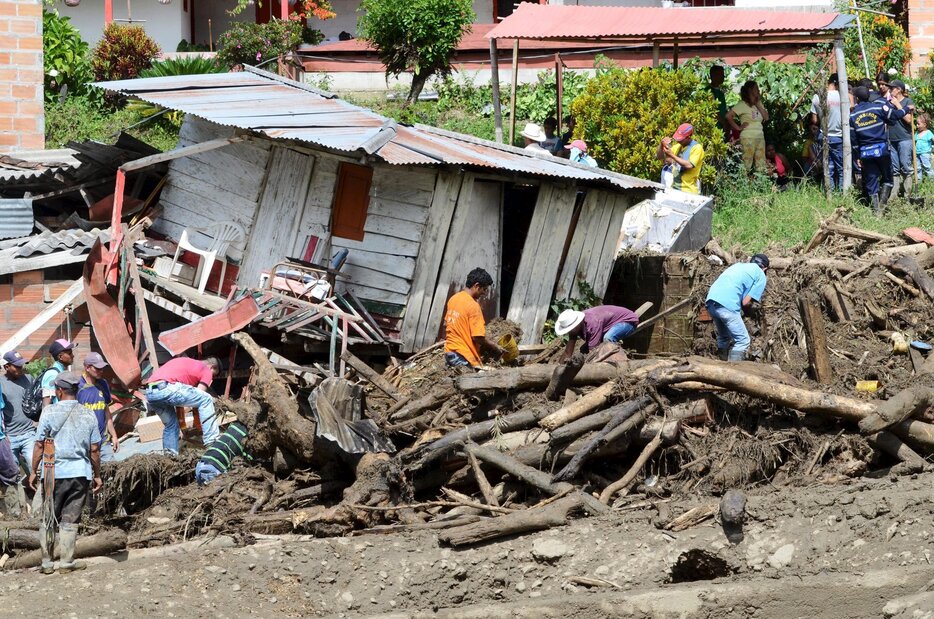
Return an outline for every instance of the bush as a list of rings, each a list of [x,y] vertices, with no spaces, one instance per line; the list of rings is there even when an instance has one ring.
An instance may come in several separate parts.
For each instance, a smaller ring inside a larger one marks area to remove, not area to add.
[[[888,16],[861,13],[859,17],[861,21],[863,39],[871,78],[875,79],[878,72],[894,68],[899,73],[903,72],[911,56],[909,40],[902,26]],[[865,67],[857,27],[845,29],[844,40],[844,49],[847,73],[850,79],[859,79],[865,75]],[[861,7],[884,11],[891,11],[893,5],[887,1],[861,3]],[[842,12],[856,14],[848,6],[843,8]]]
[[[223,67],[231,68],[239,64],[246,65],[257,65],[296,49],[302,42],[302,24],[296,21],[274,19],[265,24],[238,22],[234,24],[218,38],[217,60]]]
[[[662,163],[656,159],[656,150],[660,138],[672,135],[681,122],[691,122],[695,128],[695,134],[705,149],[705,164],[701,172],[703,183],[712,183],[716,173],[713,163],[723,157],[725,150],[722,131],[717,126],[717,105],[705,84],[690,70],[645,69],[630,71],[619,68],[599,69],[597,76],[588,82],[583,94],[572,103],[571,110],[577,120],[576,133],[587,141],[591,153],[604,167],[618,172],[649,179],[659,179]]]
[[[112,23],[105,28],[102,39],[94,50],[92,64],[95,79],[99,81],[119,80],[136,78],[141,71],[150,67],[154,59],[160,52],[159,46],[149,37],[141,26],[127,25]]]
[[[45,100],[50,101],[56,98],[64,91],[70,94],[85,94],[88,89],[87,84],[93,80],[89,55],[89,45],[83,41],[77,28],[71,24],[69,17],[60,17],[56,11],[43,11],[43,44],[45,83]]]
[[[46,146],[51,149],[64,147],[70,141],[95,140],[111,144],[120,132],[142,120],[139,114],[131,108],[125,108],[114,111],[101,108],[98,103],[89,97],[77,96],[67,98],[63,101],[46,102],[45,112]],[[167,123],[148,123],[128,131],[134,136],[162,151],[170,150],[176,147],[178,139],[178,129]]]

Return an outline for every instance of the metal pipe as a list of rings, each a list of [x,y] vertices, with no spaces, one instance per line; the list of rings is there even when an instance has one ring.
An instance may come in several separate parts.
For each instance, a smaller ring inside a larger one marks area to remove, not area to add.
[[[871,78],[864,42],[859,9],[856,4],[856,0],[851,0],[852,3],[851,8],[856,11],[856,20],[858,33],[858,37],[860,45],[863,60],[865,75],[866,78]]]
[[[514,146],[515,140],[515,131],[516,121],[515,117],[516,103],[516,98],[518,70],[519,39],[515,39],[513,48],[512,65],[511,99],[510,104],[510,121],[509,144]]]

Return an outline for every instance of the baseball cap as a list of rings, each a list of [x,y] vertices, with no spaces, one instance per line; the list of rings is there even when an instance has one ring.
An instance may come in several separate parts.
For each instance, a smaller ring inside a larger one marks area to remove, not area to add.
[[[95,352],[91,352],[85,357],[84,362],[84,367],[91,366],[99,369],[103,369],[109,365],[105,360],[100,354]]]
[[[889,84],[891,88],[897,88],[903,91],[907,90],[906,89],[906,84],[901,80],[892,80]]]
[[[10,364],[20,368],[25,365],[26,361],[21,354],[16,351],[9,351],[3,355],[3,365]]]
[[[62,352],[71,350],[78,345],[66,339],[57,339],[51,344],[50,349],[50,354],[55,357]]]
[[[70,371],[66,371],[58,374],[53,383],[55,387],[57,387],[67,391],[76,391],[81,378],[79,374]]]
[[[682,123],[678,128],[673,136],[674,141],[679,141],[687,138],[692,136],[694,131],[693,125],[689,123]]]
[[[575,148],[586,154],[587,150],[587,143],[583,140],[578,139],[572,141],[569,145],[565,145],[565,149],[569,150]]]
[[[768,268],[770,263],[768,256],[764,254],[759,253],[754,255],[750,259],[750,263],[756,264],[762,268]]]

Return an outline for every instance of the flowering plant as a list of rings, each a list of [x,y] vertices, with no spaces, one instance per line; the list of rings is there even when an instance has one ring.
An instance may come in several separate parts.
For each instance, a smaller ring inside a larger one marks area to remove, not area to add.
[[[231,68],[238,64],[258,65],[295,49],[302,41],[303,25],[298,21],[274,19],[265,24],[236,22],[218,38],[218,47],[217,58],[222,65]]]

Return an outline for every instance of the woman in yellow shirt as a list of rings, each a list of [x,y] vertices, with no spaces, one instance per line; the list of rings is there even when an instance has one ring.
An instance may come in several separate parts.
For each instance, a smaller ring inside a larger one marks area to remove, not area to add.
[[[726,115],[727,121],[734,130],[740,132],[740,139],[745,167],[751,171],[755,169],[764,173],[767,168],[765,154],[765,141],[763,129],[763,123],[770,118],[761,101],[761,95],[756,81],[747,81],[741,88],[740,94],[741,100]]]

